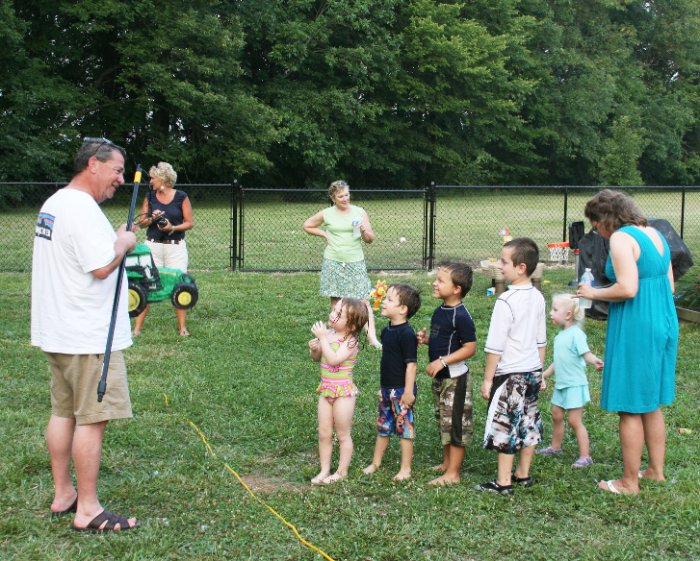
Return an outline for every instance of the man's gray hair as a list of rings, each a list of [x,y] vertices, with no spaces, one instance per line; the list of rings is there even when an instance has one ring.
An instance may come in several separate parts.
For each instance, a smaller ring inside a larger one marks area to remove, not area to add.
[[[90,158],[93,156],[99,161],[104,162],[112,159],[112,154],[115,150],[121,153],[124,158],[126,158],[126,153],[125,149],[115,144],[109,140],[103,137],[85,137],[83,142],[74,159],[74,173],[79,173],[86,169]]]

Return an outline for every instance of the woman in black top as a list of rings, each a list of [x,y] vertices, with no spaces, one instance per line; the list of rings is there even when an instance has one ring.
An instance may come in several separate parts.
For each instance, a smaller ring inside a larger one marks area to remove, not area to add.
[[[178,177],[170,163],[160,162],[149,170],[151,190],[144,199],[139,224],[141,228],[147,228],[146,243],[150,248],[156,268],[165,267],[179,269],[183,272],[187,272],[188,262],[188,255],[185,240],[185,232],[193,227],[191,204],[186,192],[174,189]],[[186,310],[176,309],[180,336],[190,336],[186,326]],[[135,336],[140,334],[149,306],[135,319],[133,334]]]

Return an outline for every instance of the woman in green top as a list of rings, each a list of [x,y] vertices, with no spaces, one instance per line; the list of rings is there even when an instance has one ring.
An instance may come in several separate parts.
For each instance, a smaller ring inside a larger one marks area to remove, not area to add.
[[[371,289],[371,283],[368,276],[361,242],[370,243],[376,238],[365,209],[350,204],[349,185],[344,181],[338,180],[331,183],[328,193],[333,206],[323,209],[306,220],[303,226],[306,233],[324,238],[326,243],[321,274],[320,295],[330,297],[331,310],[339,299],[347,296],[364,300],[369,308],[369,296]],[[368,327],[368,340],[374,346],[380,346],[375,333],[373,313],[370,308]]]

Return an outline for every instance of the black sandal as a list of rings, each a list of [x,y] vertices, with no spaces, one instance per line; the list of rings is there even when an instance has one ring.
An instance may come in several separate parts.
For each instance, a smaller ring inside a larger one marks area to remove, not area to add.
[[[532,477],[529,476],[524,478],[520,478],[515,475],[515,473],[513,473],[511,478],[513,484],[518,484],[524,487],[530,487],[534,484]]]
[[[513,485],[501,485],[495,481],[491,481],[479,484],[476,487],[477,490],[494,493],[505,495],[513,495],[514,493]]]
[[[91,521],[86,528],[80,528],[73,526],[73,530],[80,531],[97,533],[104,532],[115,532],[131,530],[139,526],[137,522],[134,526],[129,525],[129,520],[125,517],[120,516],[106,510],[104,510]],[[118,523],[120,529],[116,530],[115,527]]]

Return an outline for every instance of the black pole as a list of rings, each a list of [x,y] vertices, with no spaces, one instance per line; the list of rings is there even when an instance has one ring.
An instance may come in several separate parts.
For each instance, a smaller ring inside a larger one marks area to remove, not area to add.
[[[567,231],[568,209],[568,189],[566,186],[564,189],[564,215],[563,228],[562,241],[567,241]]]
[[[686,203],[686,190],[684,185],[682,188],[681,210],[680,225],[680,236],[682,240],[684,236],[685,211]]]
[[[429,188],[429,223],[428,246],[428,269],[432,270],[434,266],[435,254],[435,243],[436,221],[436,186],[434,181],[431,181]]]
[[[239,188],[238,181],[235,179],[231,185],[231,206],[230,225],[231,229],[230,242],[230,267],[231,271],[236,271],[238,259],[238,200]]]
[[[122,281],[124,273],[126,254],[122,259],[119,265],[113,306],[105,350],[102,367],[101,376],[98,386],[97,393],[97,401],[102,402],[106,390],[108,369],[111,356],[111,350],[114,334],[119,304]],[[126,227],[127,231],[131,231],[142,171],[141,165],[137,164],[134,180],[132,198]]]

